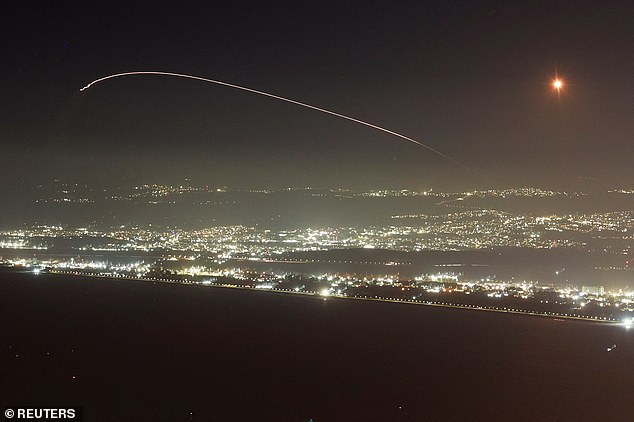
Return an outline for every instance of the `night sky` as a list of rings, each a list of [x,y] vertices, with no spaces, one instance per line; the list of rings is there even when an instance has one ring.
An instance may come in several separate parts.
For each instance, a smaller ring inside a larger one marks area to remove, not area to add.
[[[589,183],[631,187],[634,170],[631,161],[634,136],[634,3],[623,1],[437,1],[405,6],[367,2],[210,2],[188,5],[177,2],[104,2],[89,7],[80,2],[3,2],[1,98],[0,157],[2,185],[39,183],[56,178],[82,183],[177,182],[189,177],[199,184],[242,186],[309,186],[441,188],[512,186],[570,186]],[[136,69],[185,73],[238,84],[299,100],[377,124],[420,140],[474,169],[472,173],[415,145],[359,125],[244,92],[188,80],[149,76],[112,79],[80,93],[79,88],[102,76]],[[559,99],[550,85],[557,72],[565,83]]]

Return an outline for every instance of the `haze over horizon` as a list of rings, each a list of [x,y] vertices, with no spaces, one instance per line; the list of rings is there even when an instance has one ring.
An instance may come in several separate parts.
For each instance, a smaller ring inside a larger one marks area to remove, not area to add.
[[[11,58],[4,68],[1,128],[2,185],[37,184],[55,177],[77,182],[88,178],[116,185],[124,178],[137,182],[171,182],[192,178],[202,184],[241,186],[327,186],[461,189],[524,186],[562,187],[627,186],[634,175],[628,152],[634,133],[634,97],[629,89],[634,61],[630,5],[620,2],[534,2],[523,4],[492,2],[432,2],[408,7],[311,4],[268,6],[237,2],[211,6],[164,6],[139,2],[105,8],[45,3],[36,8],[20,4],[5,6],[11,22],[3,27],[3,55]],[[236,83],[336,111],[414,137],[491,179],[483,179],[419,147],[355,124],[251,94],[189,81],[148,76],[108,81],[81,94],[78,89],[100,76],[133,70],[151,70],[186,73]],[[559,99],[549,85],[556,73],[565,81]]]
[[[621,0],[426,0],[415,2],[271,2],[213,0],[203,2],[3,1],[0,54],[4,58],[0,83],[0,322],[0,412],[6,419],[71,417],[88,420],[463,421],[632,420],[634,381],[634,175],[631,150],[634,139],[634,3]]]

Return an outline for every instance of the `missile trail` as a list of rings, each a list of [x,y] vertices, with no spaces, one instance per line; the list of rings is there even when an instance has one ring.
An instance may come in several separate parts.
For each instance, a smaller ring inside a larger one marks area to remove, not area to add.
[[[232,88],[264,96],[293,104],[327,114],[375,129],[418,145],[442,157],[459,166],[472,172],[477,173],[472,169],[441,152],[417,140],[399,133],[371,123],[345,115],[305,103],[273,94],[242,86],[221,81],[190,75],[168,72],[154,71],[134,71],[114,74],[97,79],[80,89],[80,91],[84,91],[96,84],[110,79],[127,76],[142,75],[155,75],[176,77],[202,81]]]

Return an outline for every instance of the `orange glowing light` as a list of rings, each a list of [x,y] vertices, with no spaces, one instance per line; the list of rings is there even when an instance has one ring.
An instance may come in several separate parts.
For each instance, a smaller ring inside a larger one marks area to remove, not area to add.
[[[563,86],[563,82],[559,79],[557,79],[553,81],[553,86],[555,89],[559,91]]]

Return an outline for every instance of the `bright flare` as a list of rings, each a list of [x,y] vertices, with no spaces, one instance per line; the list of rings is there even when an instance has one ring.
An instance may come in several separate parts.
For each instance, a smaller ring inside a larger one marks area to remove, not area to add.
[[[553,86],[556,90],[560,91],[563,86],[563,82],[561,80],[557,79],[553,82]]]

